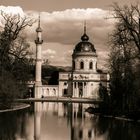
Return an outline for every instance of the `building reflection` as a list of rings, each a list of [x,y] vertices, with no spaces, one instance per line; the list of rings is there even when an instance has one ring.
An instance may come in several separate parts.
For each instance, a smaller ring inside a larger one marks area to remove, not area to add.
[[[126,139],[137,140],[140,138],[140,132],[139,134],[140,127],[139,123],[128,122],[126,121],[103,118],[95,116],[90,115],[84,111],[89,105],[81,104],[58,103],[45,103],[47,102],[42,103],[38,102],[33,105],[33,111],[31,108],[24,110],[13,112],[4,113],[0,114],[0,140],[116,140],[120,139],[122,140]]]
[[[92,119],[90,115],[89,117],[89,114],[85,113],[84,108],[85,110],[85,105],[81,104],[72,104],[71,110],[72,108],[71,127],[71,140],[90,140],[95,138],[94,130],[96,122],[97,122],[98,118],[99,117],[93,116],[92,115]],[[94,121],[91,120],[94,118]]]
[[[55,124],[54,129],[57,129],[57,127],[61,127],[65,122],[62,122],[65,120],[67,125],[65,129],[67,129],[67,135],[69,135],[70,139],[73,140],[89,140],[94,139],[96,130],[94,130],[97,120],[98,122],[98,117],[94,116],[91,119],[91,115],[90,115],[84,111],[86,107],[90,106],[89,105],[83,104],[73,103],[75,104],[67,103],[42,103],[38,102],[34,104],[34,139],[37,140],[43,140],[46,138],[42,137],[42,136],[41,126],[42,125],[43,125],[46,123],[46,125],[50,125],[50,124],[45,122],[49,121],[47,120],[47,116],[53,116],[51,117],[52,119],[50,120],[55,122],[54,118],[57,119],[58,122]],[[63,131],[62,129],[60,136],[63,137]],[[42,126],[42,127],[46,127],[48,126]],[[53,132],[49,132],[52,133],[53,136]],[[50,126],[50,128],[51,130],[51,126]],[[45,121],[43,122],[40,121]],[[56,125],[61,125],[59,126]],[[51,135],[50,133],[49,135]],[[47,129],[46,130],[47,132]]]
[[[133,131],[124,131],[130,129],[132,130],[137,130],[136,128],[134,129],[133,125],[127,122],[117,121],[105,118],[101,118],[97,116],[92,116],[87,113],[84,110],[90,105],[83,104],[79,104],[73,103],[75,104],[67,103],[39,103],[39,102],[34,104],[34,140],[109,140],[107,139],[113,140],[118,139],[121,135],[122,140],[125,136],[127,138],[131,137],[132,139],[133,140],[138,140],[134,138],[134,134],[136,134],[135,136],[137,139],[139,135],[138,131],[135,131],[133,135],[131,135]],[[117,133],[118,135],[115,134]],[[124,137],[123,135],[124,132]],[[30,140],[32,139],[27,139]]]
[[[34,105],[34,140],[40,140],[40,135],[41,135],[40,133],[41,129],[40,131],[41,127],[41,121],[42,107],[42,103],[40,102],[35,102]]]

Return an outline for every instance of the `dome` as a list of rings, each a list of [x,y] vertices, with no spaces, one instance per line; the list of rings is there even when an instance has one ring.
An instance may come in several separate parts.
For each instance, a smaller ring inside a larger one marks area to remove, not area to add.
[[[96,49],[95,49],[93,44],[87,40],[89,40],[89,38],[85,32],[81,38],[81,42],[80,42],[75,46],[74,53],[87,52],[93,53],[91,52],[96,53]]]

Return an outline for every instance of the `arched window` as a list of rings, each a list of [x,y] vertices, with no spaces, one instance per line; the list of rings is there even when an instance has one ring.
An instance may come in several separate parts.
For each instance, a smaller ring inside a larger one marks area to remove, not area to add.
[[[68,85],[67,84],[67,82],[64,82],[64,86]]]
[[[80,63],[80,69],[84,69],[84,62],[82,60]]]
[[[53,94],[56,95],[56,91],[57,90],[53,89]]]
[[[75,61],[73,61],[73,70],[75,70]]]
[[[97,61],[95,65],[96,67],[97,70]]]
[[[47,87],[47,96],[49,96],[49,89]]]
[[[90,62],[89,65],[89,69],[93,69],[93,62]]]

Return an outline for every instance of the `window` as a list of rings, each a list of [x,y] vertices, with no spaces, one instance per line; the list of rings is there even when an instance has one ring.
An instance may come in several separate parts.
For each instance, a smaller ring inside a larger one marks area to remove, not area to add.
[[[73,61],[73,70],[75,70],[75,61]]]
[[[89,65],[89,69],[93,69],[93,62],[90,62]]]
[[[49,95],[49,89],[47,87],[47,95]]]
[[[76,82],[74,82],[74,86],[76,89],[77,85],[76,87]]]
[[[88,133],[88,138],[91,138],[92,136],[92,130],[89,130]]]
[[[84,69],[84,62],[82,62],[84,61],[80,62],[80,69]]]
[[[82,139],[83,137],[83,130],[80,130],[79,133],[79,138]]]
[[[67,89],[63,89],[63,96],[66,96],[67,94]]]
[[[54,88],[53,91],[54,95],[56,95],[56,90]]]
[[[64,82],[64,86],[68,85],[67,84],[67,82]]]

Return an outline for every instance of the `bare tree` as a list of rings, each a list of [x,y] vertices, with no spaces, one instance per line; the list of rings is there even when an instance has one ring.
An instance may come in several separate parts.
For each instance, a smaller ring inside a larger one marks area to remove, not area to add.
[[[32,19],[31,18],[26,16],[22,17],[18,14],[16,15],[11,15],[7,14],[2,11],[1,10],[1,14],[4,20],[5,25],[4,29],[5,33],[10,40],[15,40],[23,29],[25,29],[25,27],[29,26],[33,26],[31,25],[36,21]]]
[[[113,6],[114,11],[113,15],[116,20],[116,23],[115,28],[111,35],[110,40],[111,50],[109,64],[110,62],[110,83],[112,104],[117,111],[117,112],[124,113],[125,111],[129,111],[135,108],[132,106],[135,106],[136,102],[136,98],[140,95],[138,95],[136,84],[139,81],[136,81],[136,66],[139,61],[140,55],[140,10],[138,5],[134,5],[121,7],[117,4],[115,3]]]
[[[22,37],[22,31],[28,26],[32,26],[32,24],[36,21],[25,16],[24,17],[20,17],[19,15],[10,15],[3,13],[5,12],[0,12],[4,20],[4,27],[2,31],[0,33],[0,81],[4,84],[1,84],[0,89],[0,98],[3,99],[3,103],[9,106],[10,107],[12,102],[15,97],[19,97],[23,93],[25,94],[27,88],[26,83],[28,79],[29,81],[29,70],[30,64],[32,61],[31,62],[29,56],[30,54],[29,49],[30,45],[29,45],[24,37]],[[10,92],[9,90],[10,87]],[[8,98],[8,103],[7,101]]]
[[[3,12],[1,12],[2,18],[3,16],[5,26],[4,27],[3,31],[0,34],[0,51],[1,59],[0,57],[1,68],[2,68],[6,65],[7,67],[11,61],[11,57],[16,57],[18,59],[24,58],[27,54],[27,49],[26,51],[25,44],[23,49],[22,44],[25,42],[20,41],[21,44],[20,45],[18,41],[20,36],[20,35],[24,29],[28,26],[32,26],[32,25],[34,22],[34,20],[29,18],[30,17],[23,16],[25,17],[20,17],[20,15],[12,15],[6,14]],[[17,49],[16,46],[17,47],[15,42],[18,42],[19,47]],[[16,50],[14,49],[16,48]]]
[[[114,15],[114,18],[118,20],[118,26],[119,26],[118,30],[118,34],[124,34],[125,31],[125,36],[123,36],[123,40],[125,40],[125,44],[127,41],[127,44],[130,43],[132,44],[132,42],[137,49],[138,49],[140,55],[140,7],[137,3],[137,5],[133,5],[129,6],[125,5],[124,7],[120,7],[117,3],[114,3],[113,8],[114,12],[113,17]],[[126,33],[127,31],[127,35]]]

